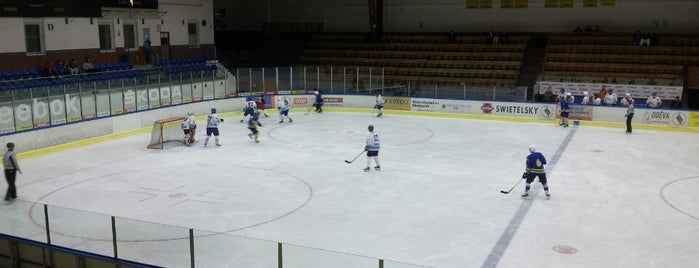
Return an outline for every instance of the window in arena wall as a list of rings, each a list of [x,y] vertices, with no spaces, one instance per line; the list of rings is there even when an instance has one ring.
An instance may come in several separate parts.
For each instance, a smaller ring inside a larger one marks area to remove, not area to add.
[[[26,50],[27,54],[43,54],[44,49],[43,46],[42,25],[38,23],[29,23],[24,25],[25,38],[26,46]]]
[[[110,24],[99,24],[98,28],[99,30],[99,39],[100,51],[103,52],[109,52],[113,50],[114,49],[112,35],[112,25]]]
[[[132,24],[125,24],[124,23],[123,28],[124,48],[134,49],[136,48],[136,44],[135,37],[136,36],[135,31],[135,26]]]
[[[186,25],[188,25],[188,34],[189,46],[192,47],[199,47],[199,42],[198,27],[198,23],[194,23],[190,22]]]

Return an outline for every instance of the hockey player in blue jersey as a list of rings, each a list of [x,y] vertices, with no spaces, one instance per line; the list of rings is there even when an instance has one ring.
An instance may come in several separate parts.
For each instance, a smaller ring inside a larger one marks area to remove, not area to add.
[[[527,198],[529,195],[529,191],[531,187],[531,184],[536,177],[538,177],[539,181],[542,185],[545,192],[546,197],[550,198],[549,188],[547,184],[547,180],[544,165],[548,164],[542,153],[536,151],[536,147],[533,143],[529,147],[529,154],[526,159],[526,169],[521,178],[526,180],[525,192],[522,194],[522,198]]]
[[[210,138],[211,135],[213,134],[215,138],[215,142],[216,146],[221,146],[220,142],[219,141],[219,135],[218,124],[219,124],[224,121],[223,119],[218,117],[216,113],[217,112],[216,108],[211,108],[211,112],[207,117],[207,125],[206,136],[204,146],[206,147]]]
[[[382,110],[384,106],[385,102],[385,101],[382,95],[378,93],[376,93],[376,103],[374,107],[377,111],[377,117],[381,117],[382,115]]]
[[[289,123],[293,122],[293,119],[288,115],[290,107],[288,98],[283,98],[283,100],[280,96],[278,103],[279,101],[279,106],[277,107],[279,111],[280,122],[278,123],[283,123],[284,121],[284,117],[288,118]]]
[[[257,126],[263,127],[262,126],[262,125],[259,121],[259,111],[255,111],[251,117],[248,122],[248,126],[249,130],[253,133],[248,134],[248,136],[256,142],[259,142],[259,131],[257,130]]]
[[[243,117],[240,121],[241,123],[246,121],[248,117],[248,116],[252,116],[257,110],[257,105],[255,101],[253,101],[251,96],[246,96],[246,101],[243,108],[243,113],[244,111]]]
[[[315,108],[315,112],[322,113],[322,107],[324,103],[324,100],[320,91],[316,91],[314,92],[315,96],[315,102],[314,104]]]

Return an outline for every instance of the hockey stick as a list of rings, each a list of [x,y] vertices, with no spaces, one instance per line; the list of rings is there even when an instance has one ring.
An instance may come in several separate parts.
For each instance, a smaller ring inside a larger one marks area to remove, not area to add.
[[[511,187],[513,188],[511,188],[507,191],[501,190],[500,192],[504,194],[508,194],[523,180],[525,179],[520,179],[516,184]]]
[[[315,103],[311,104],[311,105],[307,107],[307,111],[304,113],[304,115],[308,115],[310,113],[311,107],[315,106]]]
[[[365,151],[361,151],[363,152],[359,152],[361,153],[359,154],[351,160],[345,160],[345,162],[349,164],[350,163],[351,163],[361,156]]]

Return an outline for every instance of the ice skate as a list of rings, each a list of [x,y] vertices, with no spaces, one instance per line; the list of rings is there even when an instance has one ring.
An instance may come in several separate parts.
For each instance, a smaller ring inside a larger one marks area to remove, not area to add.
[[[241,119],[240,122],[243,123],[244,121],[244,119]]]
[[[279,122],[279,123],[283,123],[285,121],[282,120],[280,121]]]
[[[293,119],[289,118],[289,123],[293,122]]]
[[[380,171],[381,170],[380,166],[375,166],[375,168],[374,166],[375,170]]]
[[[524,192],[521,196],[523,199],[527,199],[528,195],[529,196],[528,192]]]
[[[248,134],[248,137],[251,139],[253,139],[253,134]]]
[[[546,199],[550,199],[551,196],[549,192],[547,190],[545,193]]]
[[[216,143],[216,147],[220,147],[222,145],[220,143]]]
[[[369,172],[370,170],[369,166],[368,168],[367,166],[364,170],[365,172]]]
[[[381,117],[382,115],[383,114],[378,114],[377,117]]]

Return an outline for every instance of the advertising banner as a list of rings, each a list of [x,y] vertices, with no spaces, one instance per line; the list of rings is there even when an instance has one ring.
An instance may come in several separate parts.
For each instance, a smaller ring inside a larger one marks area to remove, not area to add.
[[[556,109],[555,105],[550,104],[528,103],[493,102],[481,102],[479,108],[482,114],[489,115],[530,118],[543,119],[552,119],[556,117],[555,113]]]
[[[411,105],[411,111],[428,112],[450,113],[469,114],[473,112],[472,109],[473,103],[468,102],[459,100],[426,99],[424,98],[413,98]]]
[[[411,98],[405,97],[384,97],[385,101],[385,103],[384,108],[390,110],[395,110],[410,111],[411,109]]]

